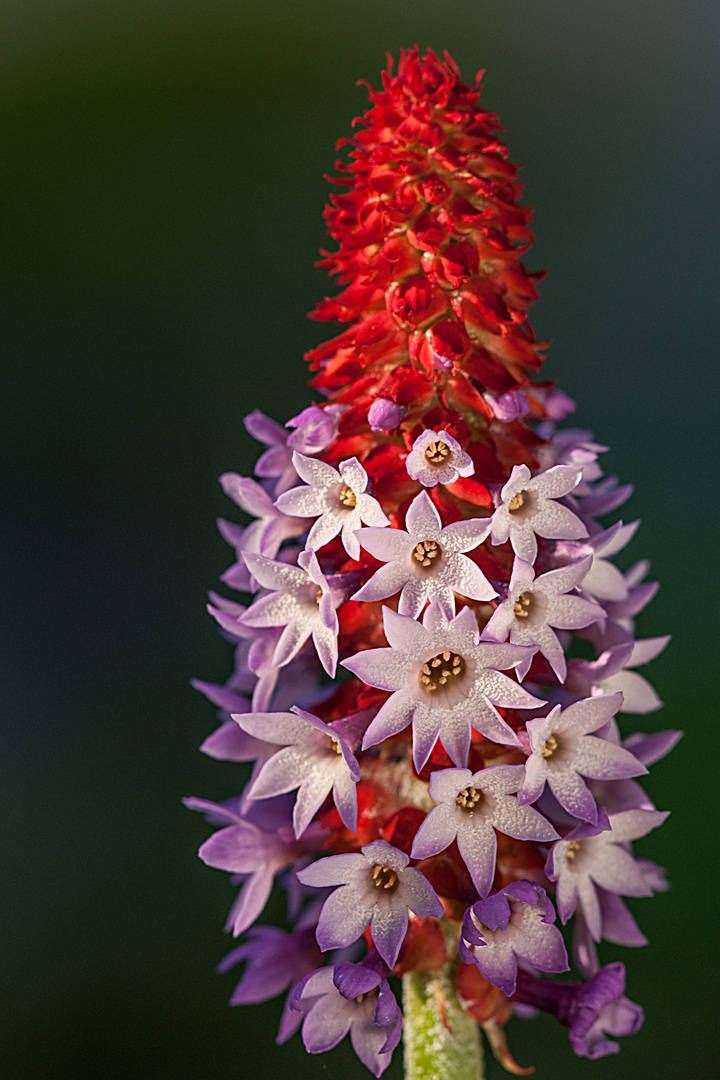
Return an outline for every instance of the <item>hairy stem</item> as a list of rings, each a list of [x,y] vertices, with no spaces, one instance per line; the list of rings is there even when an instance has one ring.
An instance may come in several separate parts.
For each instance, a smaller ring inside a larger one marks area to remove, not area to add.
[[[457,996],[454,981],[454,964],[448,964],[438,971],[427,974],[414,971],[403,976],[404,1050],[405,1080],[483,1080],[484,1076],[481,1041],[478,1025],[464,1010]]]

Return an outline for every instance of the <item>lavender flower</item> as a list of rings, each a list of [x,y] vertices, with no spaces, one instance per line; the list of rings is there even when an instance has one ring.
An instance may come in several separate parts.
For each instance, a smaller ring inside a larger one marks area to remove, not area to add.
[[[568,494],[579,483],[581,472],[572,466],[556,466],[533,477],[526,465],[516,465],[508,481],[503,487],[500,495],[501,501],[492,518],[492,543],[499,544],[509,539],[518,558],[532,565],[537,555],[536,535],[554,539],[578,539],[587,535],[587,529],[572,511],[556,500]]]
[[[469,455],[463,451],[458,442],[444,430],[436,431],[426,430],[414,441],[412,449],[406,460],[407,471],[411,478],[419,482],[425,487],[432,487],[438,484],[449,485],[455,482],[459,476],[468,477],[474,473],[474,465]]]
[[[274,493],[275,497],[295,484],[297,480],[297,475],[292,464],[292,450],[287,447],[288,433],[280,424],[268,417],[259,410],[255,409],[244,419],[244,426],[251,436],[268,447],[257,460],[254,470],[256,476],[275,480]]]
[[[222,536],[235,550],[239,562],[224,575],[224,580],[233,587],[245,591],[255,591],[257,586],[253,578],[249,576],[241,555],[247,553],[260,555],[271,559],[275,558],[283,541],[301,535],[307,528],[307,521],[299,517],[289,516],[276,508],[270,496],[257,482],[234,473],[226,473],[219,479],[223,490],[242,510],[256,518],[249,526],[240,526],[220,518],[218,523]]]
[[[286,422],[286,427],[294,429],[287,438],[287,446],[292,450],[304,455],[317,455],[327,449],[336,439],[341,416],[347,409],[346,405],[330,404],[322,407],[313,405],[303,410],[295,417]]]
[[[316,517],[307,539],[307,547],[317,550],[340,534],[346,551],[352,559],[359,559],[360,549],[355,532],[362,523],[378,527],[389,526],[389,521],[376,500],[366,493],[368,478],[365,470],[355,457],[339,463],[339,471],[324,462],[309,458],[296,452],[293,456],[293,464],[305,485],[284,493],[276,502],[277,508],[283,512],[307,518]]]
[[[367,528],[358,530],[357,535],[361,545],[375,557],[386,563],[351,599],[377,602],[401,591],[398,612],[414,619],[420,614],[427,600],[437,600],[448,619],[455,615],[454,592],[472,599],[486,601],[497,595],[483,573],[464,553],[478,547],[489,533],[490,519],[477,518],[452,523],[444,528],[439,513],[424,490],[413,501],[406,513],[406,530]]]
[[[494,766],[473,774],[465,768],[438,770],[431,774],[429,790],[430,797],[438,804],[429,814],[416,834],[412,849],[412,857],[420,859],[434,855],[445,849],[456,839],[461,856],[471,874],[474,885],[481,897],[486,897],[492,886],[495,869],[497,846],[495,830],[518,839],[544,842],[556,839],[558,834],[546,819],[532,807],[520,805],[514,795],[522,784],[524,773],[523,766]]]
[[[602,693],[609,694],[620,692],[624,695],[621,711],[625,713],[646,714],[661,708],[662,702],[649,682],[633,669],[649,662],[662,652],[670,640],[669,635],[624,643],[608,649],[594,661],[571,659],[568,664],[567,685],[570,690],[581,695]]]
[[[423,768],[439,736],[454,763],[460,767],[467,765],[471,726],[487,737],[503,744],[518,745],[517,737],[494,707],[531,708],[542,703],[500,671],[520,665],[528,653],[521,647],[480,642],[476,619],[472,611],[465,607],[451,622],[446,619],[438,602],[434,600],[425,612],[422,624],[383,608],[384,628],[390,648],[366,650],[344,661],[343,665],[369,685],[394,692],[372,721],[363,739],[363,750],[413,725],[413,757],[417,771]]]
[[[565,681],[567,669],[563,648],[552,627],[559,629],[575,629],[584,627],[603,616],[603,608],[578,596],[568,594],[581,583],[592,561],[589,556],[567,566],[552,570],[536,578],[532,567],[520,558],[515,559],[507,598],[496,610],[483,631],[483,638],[504,641],[508,636],[512,644],[537,647],[549,662],[559,680]],[[528,656],[518,669],[519,677],[524,678],[532,658]]]
[[[515,991],[519,959],[545,972],[560,972],[569,970],[568,958],[561,933],[554,925],[555,913],[543,887],[526,880],[518,880],[497,893],[476,903],[467,910],[464,917],[460,949],[461,960],[475,963],[484,977],[508,996],[512,996]]]
[[[395,963],[408,925],[408,909],[421,916],[441,916],[444,909],[434,890],[419,871],[409,866],[408,856],[380,839],[362,847],[361,854],[343,854],[321,859],[297,874],[303,884],[318,887],[340,885],[324,904],[317,927],[317,939],[322,951],[349,945],[358,939],[369,924],[376,950],[391,969]]]
[[[372,404],[368,412],[368,422],[372,431],[377,432],[388,432],[396,429],[408,411],[407,407],[398,404],[390,399],[378,398]]]
[[[622,694],[612,694],[576,702],[563,711],[558,704],[547,716],[528,721],[527,728],[530,739],[531,753],[525,765],[526,774],[517,799],[523,805],[534,802],[539,798],[547,782],[559,803],[574,816],[596,824],[598,819],[596,803],[581,777],[609,780],[623,779],[645,774],[648,770],[627,749],[592,734],[605,725],[621,706]]]
[[[241,728],[258,739],[285,747],[267,760],[253,782],[248,794],[249,799],[265,799],[299,788],[293,814],[293,822],[296,838],[301,836],[331,791],[342,822],[353,833],[357,825],[357,799],[355,786],[360,777],[360,770],[351,746],[357,748],[370,716],[364,712],[329,725],[308,712],[295,708],[290,713],[246,714],[235,717]]]
[[[251,555],[245,556],[248,566],[261,584],[272,591],[256,600],[242,616],[241,621],[244,626],[255,628],[284,627],[273,653],[272,664],[276,667],[282,667],[294,658],[311,635],[319,658],[326,672],[334,678],[337,661],[337,644],[338,622],[335,610],[342,597],[336,594],[320,568],[314,551],[306,551],[299,554],[297,567]]]
[[[642,1025],[644,1018],[642,1009],[624,996],[625,984],[625,970],[622,962],[605,965],[587,984],[577,982],[568,983],[544,979],[523,970],[518,971],[516,1001],[554,1014],[562,1024],[568,1027],[571,1045],[577,1055],[594,1059],[617,1053],[621,1047],[615,1042],[606,1038],[607,1034],[617,1037],[636,1033]]]
[[[630,810],[608,816],[603,813],[597,825],[584,824],[577,827],[551,849],[546,866],[547,877],[556,883],[556,899],[561,921],[566,923],[579,904],[593,939],[600,940],[602,923],[596,885],[614,894],[629,896],[651,896],[653,890],[646,881],[641,868],[627,849],[628,842],[644,836],[667,819],[667,812]]]
[[[302,1035],[306,1050],[311,1053],[320,1053],[332,1049],[350,1032],[353,1049],[365,1066],[378,1078],[390,1064],[392,1052],[399,1042],[402,1034],[402,1015],[387,981],[378,971],[364,965],[342,962],[330,967],[317,970],[299,984],[293,995],[294,1008],[306,1006],[308,1010],[303,1025]]]

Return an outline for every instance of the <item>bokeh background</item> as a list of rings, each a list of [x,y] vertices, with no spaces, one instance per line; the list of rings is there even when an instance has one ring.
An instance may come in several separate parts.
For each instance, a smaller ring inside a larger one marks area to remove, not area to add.
[[[180,807],[181,795],[229,796],[238,786],[236,769],[196,753],[215,722],[212,708],[188,686],[190,676],[223,681],[231,656],[204,612],[205,594],[231,560],[213,519],[232,512],[215,479],[223,470],[249,471],[256,452],[241,419],[255,405],[283,420],[308,403],[302,353],[327,333],[304,315],[330,287],[313,262],[324,237],[321,215],[337,139],[366,102],[357,78],[378,81],[386,50],[414,43],[452,51],[467,77],[487,67],[485,103],[502,116],[513,160],[522,162],[538,238],[528,262],[549,271],[533,319],[540,336],[554,339],[546,372],[579,402],[576,419],[612,447],[606,464],[638,487],[624,514],[645,520],[627,558],[649,555],[663,588],[639,626],[643,636],[672,631],[675,640],[650,673],[667,706],[661,715],[625,720],[625,730],[682,727],[687,737],[649,779],[650,791],[674,816],[639,849],[667,866],[675,887],[652,901],[630,902],[652,944],[642,951],[608,948],[603,956],[627,961],[630,996],[646,1005],[647,1026],[613,1058],[594,1063],[573,1058],[564,1031],[548,1019],[512,1023],[508,1034],[518,1061],[537,1064],[537,1079],[708,1076],[715,1029],[711,980],[717,958],[713,844],[718,616],[715,555],[718,517],[716,374],[718,7],[712,0],[325,0],[4,0],[0,13],[0,311],[2,482],[1,634],[2,708],[2,1073],[11,1080],[229,1080],[242,1077],[351,1078],[369,1076],[346,1048],[311,1059],[296,1040],[278,1050],[272,1043],[280,1004],[232,1010],[225,1005],[235,981],[212,970],[230,946],[221,929],[233,893],[225,875],[202,867],[194,853],[209,827]],[[387,1077],[402,1076],[398,1054]]]

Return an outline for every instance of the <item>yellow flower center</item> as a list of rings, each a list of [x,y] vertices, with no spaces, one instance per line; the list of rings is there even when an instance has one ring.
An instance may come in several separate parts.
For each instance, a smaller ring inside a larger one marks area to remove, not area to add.
[[[419,676],[419,681],[422,688],[429,693],[433,693],[453,680],[462,676],[465,671],[465,662],[461,656],[446,650],[442,653],[438,654],[422,666]]]
[[[508,505],[508,510],[512,513],[517,511],[522,508],[525,502],[525,493],[521,491],[515,494],[511,499]]]
[[[413,551],[413,557],[419,564],[425,568],[430,567],[441,553],[441,549],[435,540],[425,540],[417,544]]]
[[[398,884],[398,878],[396,873],[388,867],[380,864],[376,864],[373,869],[372,876],[374,885],[377,889],[381,889],[389,891],[394,891]]]
[[[339,496],[339,500],[341,505],[346,508],[351,509],[355,508],[357,503],[357,498],[355,493],[349,486],[345,485],[341,490]]]
[[[558,742],[554,735],[551,734],[545,742],[542,749],[542,756],[546,759],[550,758],[559,746]]]
[[[513,610],[516,618],[522,619],[526,618],[530,615],[532,594],[528,592],[524,592],[515,601]]]
[[[429,464],[436,466],[442,465],[450,453],[450,449],[448,445],[440,439],[429,443],[425,450],[424,455]]]
[[[468,811],[473,811],[482,800],[482,792],[471,785],[459,792],[455,800],[457,805],[462,809]]]
[[[566,857],[567,861],[571,862],[575,861],[578,852],[580,848],[580,841],[574,840],[569,842],[567,846]]]
[[[338,755],[342,755],[342,749],[339,742],[335,737],[331,736],[327,736],[327,749],[332,752]]]

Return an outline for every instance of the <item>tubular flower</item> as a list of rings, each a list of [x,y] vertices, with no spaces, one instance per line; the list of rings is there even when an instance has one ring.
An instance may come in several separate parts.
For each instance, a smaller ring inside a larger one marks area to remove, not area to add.
[[[309,351],[313,403],[283,425],[255,410],[244,423],[262,447],[253,478],[225,474],[223,489],[252,521],[219,523],[236,556],[222,580],[239,598],[211,596],[210,612],[235,647],[235,667],[226,685],[195,684],[220,710],[220,724],[201,745],[212,758],[254,764],[245,792],[225,803],[188,799],[218,830],[200,847],[200,857],[241,887],[226,926],[243,939],[221,967],[247,963],[232,1003],[257,1002],[288,992],[279,1039],[300,1028],[309,1053],[329,1051],[348,1033],[359,1058],[376,1077],[384,1071],[404,1029],[407,1080],[482,1077],[479,1026],[502,1065],[519,1075],[503,1027],[524,1005],[547,1010],[569,1028],[572,1048],[589,1058],[617,1052],[615,1038],[638,1030],[643,1011],[624,996],[625,970],[618,961],[599,969],[595,943],[637,947],[646,941],[622,899],[665,889],[664,872],[629,848],[664,819],[637,779],[672,748],[680,732],[637,735],[621,730],[625,713],[648,713],[661,704],[649,682],[634,670],[659,654],[668,638],[635,639],[635,618],[656,592],[643,560],[623,573],[612,560],[633,538],[639,523],[608,519],[633,491],[602,472],[602,447],[587,430],[557,428],[576,405],[538,374],[544,355],[527,318],[537,279],[521,261],[532,239],[517,174],[498,135],[498,120],[480,104],[480,79],[465,85],[452,59],[411,49],[387,69],[352,137],[338,144],[346,152],[325,218],[335,247],[321,260],[340,286],[311,317],[341,324],[336,336]],[[273,889],[286,892],[289,929],[257,925]],[[554,909],[571,930],[579,979],[568,983],[538,975],[569,970],[562,928],[554,925]],[[404,1020],[394,993],[402,980]]]

